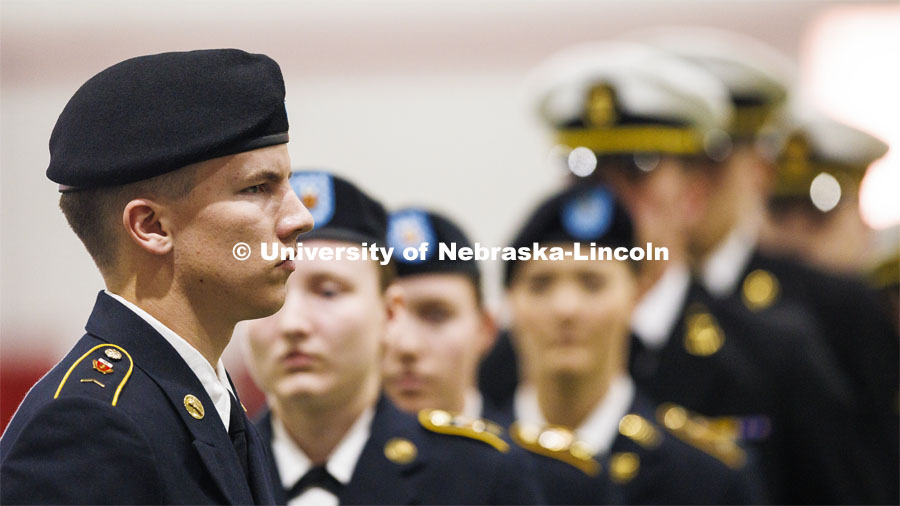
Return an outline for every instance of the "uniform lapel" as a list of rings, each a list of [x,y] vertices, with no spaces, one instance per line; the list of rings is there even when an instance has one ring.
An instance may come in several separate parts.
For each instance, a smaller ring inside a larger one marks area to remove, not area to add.
[[[265,463],[271,474],[271,485],[275,504],[283,505],[287,503],[287,498],[273,454],[272,449],[273,436],[271,411],[266,409],[253,425],[258,431],[262,444],[264,444],[266,449],[264,457]]]
[[[272,474],[275,466],[270,466],[269,456],[266,450],[267,443],[254,424],[250,422],[244,410],[233,382],[228,374],[228,379],[234,393],[234,397],[239,404],[232,409],[239,409],[240,414],[243,418],[247,438],[249,459],[249,480],[252,493],[257,504],[275,504],[274,492],[276,487],[280,488],[280,481]]]
[[[139,368],[159,386],[169,399],[173,407],[194,439],[193,444],[214,481],[230,504],[253,504],[253,498],[230,439],[215,409],[214,405],[197,377],[171,345],[138,315],[101,291],[86,327],[87,332],[105,341],[122,346],[131,354],[135,367]],[[203,418],[195,419],[185,407],[185,398],[191,394],[200,401],[204,409]]]
[[[370,435],[352,475],[351,480],[341,494],[340,499],[341,504],[414,504],[420,501],[421,486],[417,483],[427,462],[429,449],[416,420],[412,417],[401,412],[383,397],[378,402],[371,426]],[[395,462],[388,459],[385,450],[393,438],[404,438],[416,447],[416,457],[409,462]]]

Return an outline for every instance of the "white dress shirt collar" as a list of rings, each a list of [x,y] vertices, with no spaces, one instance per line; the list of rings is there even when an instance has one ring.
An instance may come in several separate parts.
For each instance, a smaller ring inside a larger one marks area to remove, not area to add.
[[[618,378],[611,383],[608,392],[589,415],[581,426],[573,429],[577,436],[595,455],[608,453],[617,437],[619,423],[622,417],[626,415],[633,401],[635,393],[635,387],[632,379],[625,375]],[[525,422],[543,425],[548,424],[540,409],[536,392],[531,386],[521,385],[515,392],[514,403],[515,419]]]
[[[483,397],[477,389],[472,389],[465,394],[464,405],[462,412],[464,416],[475,419],[482,418],[483,416],[483,408],[484,406]]]
[[[370,427],[374,414],[374,406],[363,412],[357,419],[330,455],[325,466],[328,472],[344,485],[349,484],[358,460],[370,435]],[[282,421],[273,416],[271,420],[272,424],[272,452],[284,489],[289,490],[312,466],[312,462],[305,453],[290,436]],[[312,488],[287,502],[291,506],[314,504],[337,504],[337,497],[327,491],[317,488]]]
[[[748,226],[736,226],[705,260],[701,267],[701,281],[708,292],[718,298],[727,297],[734,293],[744,271],[752,256],[757,240],[756,233]]]
[[[690,284],[690,272],[686,265],[679,263],[670,266],[650,289],[641,299],[632,313],[631,324],[632,330],[640,341],[649,349],[659,349],[664,347],[676,323],[686,298]]]
[[[105,290],[105,293],[118,301],[135,313],[157,331],[175,350],[188,366],[198,379],[213,403],[226,431],[229,429],[232,390],[222,360],[219,360],[215,369],[211,365],[201,353],[181,337],[144,310],[120,296]]]

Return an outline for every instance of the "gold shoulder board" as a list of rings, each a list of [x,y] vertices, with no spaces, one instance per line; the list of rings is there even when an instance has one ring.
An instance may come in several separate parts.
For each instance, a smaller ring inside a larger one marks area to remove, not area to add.
[[[746,460],[746,455],[743,449],[736,443],[735,439],[725,432],[714,429],[712,424],[704,417],[675,404],[667,403],[659,406],[657,410],[657,420],[671,433],[683,441],[718,459],[731,468],[738,469],[744,467]]]
[[[500,437],[502,430],[494,423],[480,419],[467,417],[442,410],[433,410],[427,409],[419,412],[418,419],[422,426],[433,432],[450,435],[468,437],[488,444],[503,453],[509,452],[509,444]]]
[[[596,476],[600,471],[600,465],[591,452],[582,441],[577,440],[575,434],[569,429],[559,426],[542,426],[517,422],[510,427],[510,436],[515,443],[526,450],[533,453],[562,461],[577,468],[589,476]]]

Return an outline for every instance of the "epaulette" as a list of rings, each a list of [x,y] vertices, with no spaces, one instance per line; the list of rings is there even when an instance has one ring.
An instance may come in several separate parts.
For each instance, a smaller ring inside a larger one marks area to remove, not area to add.
[[[501,438],[503,430],[497,424],[484,420],[456,414],[443,410],[433,410],[427,409],[419,412],[418,419],[422,426],[431,431],[436,433],[466,437],[486,443],[501,452],[505,453],[509,451],[509,444]]]
[[[737,443],[749,441],[759,441],[767,439],[771,433],[771,422],[768,416],[764,415],[731,416],[709,417],[695,415],[691,417],[695,420],[694,421],[707,427],[716,433]]]
[[[662,436],[657,428],[650,422],[638,414],[630,413],[622,417],[619,423],[619,433],[631,439],[644,448],[651,449],[658,447],[662,440]]]
[[[746,307],[753,311],[757,311],[768,308],[776,302],[780,292],[780,284],[776,276],[767,270],[762,269],[758,269],[751,272],[744,278],[742,286],[742,299]]]
[[[667,403],[659,406],[657,410],[657,419],[670,432],[681,440],[716,458],[729,467],[735,469],[742,468],[746,461],[746,455],[744,451],[731,436],[713,429],[708,420],[697,414],[688,412],[685,408],[671,403]]]
[[[509,428],[509,433],[513,441],[522,448],[533,453],[562,461],[577,468],[589,476],[596,476],[600,471],[600,465],[591,452],[582,441],[578,440],[572,430],[559,426],[542,426],[526,423],[516,422]]]
[[[644,448],[649,449],[658,448],[664,438],[655,425],[640,415],[630,412],[621,418],[619,424],[619,433],[635,442]],[[633,479],[638,474],[640,467],[640,458],[635,452],[618,452],[610,456],[608,473],[612,482],[619,484],[624,484]]]
[[[96,395],[97,390],[102,390],[102,396],[106,396],[112,405],[116,406],[123,388],[129,380],[133,370],[133,361],[128,352],[119,346],[112,344],[100,344],[87,351],[70,366],[57,388],[54,395],[54,400],[62,394],[83,394]]]

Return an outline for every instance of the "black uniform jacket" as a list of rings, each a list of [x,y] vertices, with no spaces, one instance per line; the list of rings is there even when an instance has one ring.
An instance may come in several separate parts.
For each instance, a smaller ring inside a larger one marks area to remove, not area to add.
[[[741,443],[755,451],[768,492],[768,500],[780,504],[806,504],[855,503],[871,501],[872,486],[866,483],[875,471],[857,423],[856,400],[832,353],[802,318],[789,319],[786,314],[774,313],[765,316],[752,313],[732,302],[714,299],[697,282],[692,282],[682,312],[661,350],[648,349],[634,336],[630,355],[632,376],[644,391],[661,402],[674,402],[704,415],[717,418]]]
[[[873,479],[881,480],[878,488],[881,493],[867,499],[871,502],[896,504],[900,498],[900,413],[900,339],[893,324],[883,312],[874,292],[861,279],[826,272],[787,258],[768,255],[755,251],[743,273],[744,284],[760,271],[771,273],[778,289],[769,306],[751,309],[765,317],[777,313],[806,314],[813,322],[827,347],[833,352],[845,376],[849,378],[860,415],[858,423],[865,433],[872,436],[871,444],[876,462]],[[734,303],[743,302],[743,290],[739,290],[730,296]]]
[[[556,465],[537,465],[538,476],[549,504],[758,504],[762,497],[762,490],[754,474],[742,465],[730,467],[716,457],[697,448],[655,422],[656,404],[638,389],[626,416],[639,423],[639,430],[630,437],[619,431],[608,454],[594,456],[600,465],[600,472],[592,476]],[[508,427],[514,422],[513,404],[509,402],[500,407],[491,407],[483,412],[486,416]]]
[[[354,470],[350,481],[339,494],[340,504],[542,504],[543,500],[529,467],[521,453],[511,450],[505,453],[484,442],[462,436],[437,433],[425,428],[414,416],[400,411],[383,395],[378,402],[370,428],[370,434]],[[386,456],[386,446],[397,438],[402,438],[412,443],[416,450],[414,460],[397,464]],[[257,426],[268,444],[272,441],[271,413],[267,412],[257,422]],[[275,498],[279,504],[286,504],[288,499],[280,484]],[[274,473],[278,472],[273,458],[270,462]]]
[[[0,440],[2,504],[273,504],[273,486],[264,442],[240,408],[233,403],[232,426],[239,415],[246,425],[247,476],[227,431],[198,378],[171,345],[138,315],[102,291],[98,296],[84,335],[66,357],[38,382],[27,395]]]

